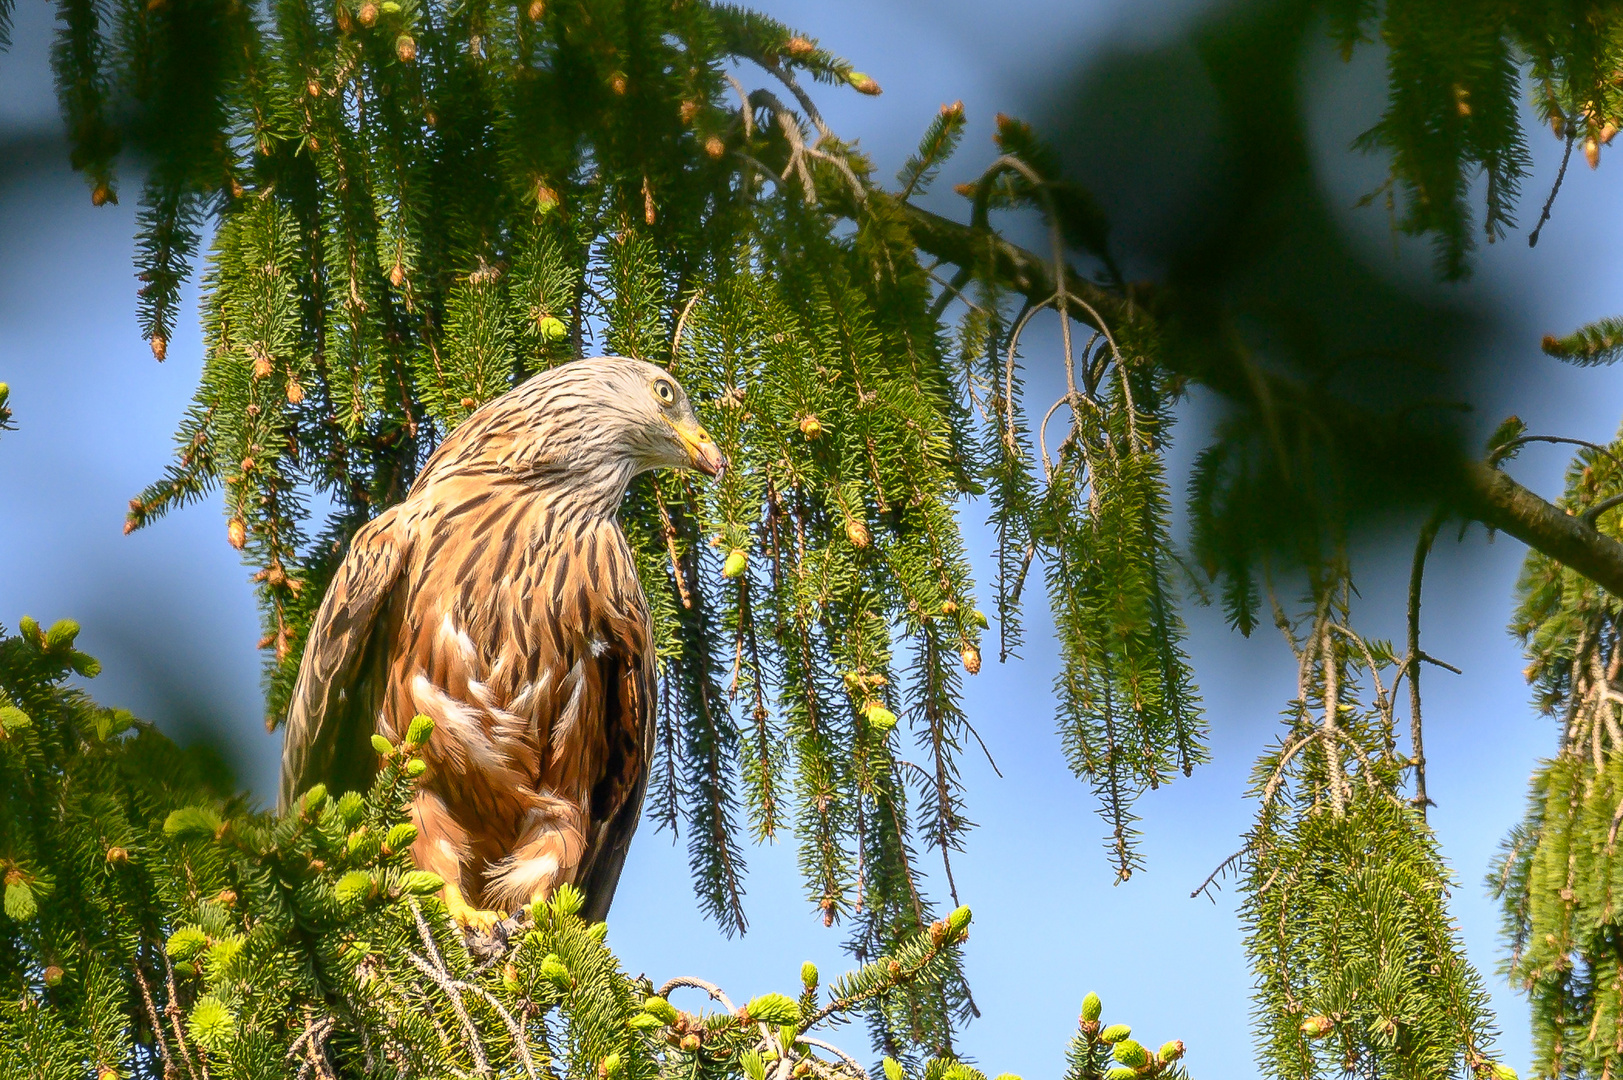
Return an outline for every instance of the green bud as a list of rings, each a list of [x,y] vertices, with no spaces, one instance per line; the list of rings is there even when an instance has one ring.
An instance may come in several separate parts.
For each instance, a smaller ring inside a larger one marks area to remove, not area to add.
[[[364,900],[373,890],[375,882],[371,874],[364,871],[356,870],[344,874],[334,886],[334,895],[341,906],[350,907]]]
[[[196,964],[188,961],[176,962],[174,966],[174,971],[176,975],[182,978],[191,978],[196,976],[198,972]]]
[[[1105,1074],[1105,1080],[1135,1080],[1137,1073],[1136,1069],[1116,1066],[1107,1070]]]
[[[679,1014],[666,998],[658,996],[650,996],[644,1002],[642,1007],[644,1012],[655,1017],[664,1024],[672,1024],[676,1022]]]
[[[613,1080],[623,1074],[623,1068],[620,1056],[617,1052],[610,1052],[600,1063],[600,1075]]]
[[[188,1026],[195,1041],[207,1050],[215,1051],[223,1049],[235,1034],[235,1018],[225,1004],[213,996],[205,996],[196,1001],[188,1021]]]
[[[352,856],[362,859],[370,859],[378,853],[381,847],[381,843],[373,832],[363,825],[350,833],[346,839],[346,850]]]
[[[758,1021],[773,1025],[797,1024],[801,1018],[798,1004],[786,995],[775,993],[769,993],[752,998],[745,1007],[752,1021]]]
[[[1511,1067],[1502,1063],[1493,1063],[1491,1067],[1494,1080],[1518,1080],[1518,1073]]]
[[[426,744],[435,729],[435,722],[430,716],[419,714],[410,721],[405,742],[408,749],[412,749]]]
[[[60,985],[65,977],[65,971],[59,966],[53,964],[47,966],[43,972],[43,977],[46,985],[53,987]]]
[[[748,560],[747,554],[742,548],[733,548],[726,558],[722,572],[723,578],[736,579],[746,571]]]
[[[1321,1038],[1328,1035],[1334,1030],[1335,1024],[1333,1020],[1323,1015],[1314,1015],[1301,1022],[1299,1029],[1310,1038]]]
[[[404,874],[400,880],[400,888],[402,892],[417,895],[425,895],[437,892],[444,888],[444,880],[437,874],[427,871],[416,870]]]
[[[865,711],[865,718],[871,729],[882,738],[888,734],[897,725],[898,719],[894,712],[877,703],[869,705]]]
[[[394,0],[384,0],[379,6],[380,11],[384,14],[391,15],[399,14],[402,9],[400,4]]]
[[[555,915],[561,918],[566,918],[577,915],[584,905],[584,895],[572,883],[565,883],[560,885],[554,890],[551,901]]]
[[[352,791],[341,795],[334,805],[334,811],[339,821],[347,827],[352,827],[358,823],[364,815],[365,809],[364,797],[358,792]]]
[[[800,974],[803,987],[807,990],[813,990],[818,986],[819,978],[819,973],[815,964],[809,960],[803,963]]]
[[[1113,1050],[1113,1056],[1120,1064],[1136,1069],[1148,1065],[1151,1059],[1149,1051],[1141,1044],[1130,1038],[1125,1038],[1115,1043]]]
[[[606,922],[598,922],[591,925],[587,928],[588,937],[596,943],[601,944],[605,941],[608,929]]]
[[[1081,1020],[1086,1021],[1096,1021],[1100,1018],[1102,1011],[1102,1002],[1098,994],[1091,991],[1085,995],[1081,1010]]]
[[[381,756],[386,757],[392,754],[394,747],[386,737],[379,733],[374,733],[371,737],[371,744],[376,752]]]
[[[956,938],[960,936],[966,931],[971,920],[971,909],[967,906],[960,906],[947,917],[947,926],[950,937]]]
[[[96,658],[76,650],[69,652],[68,660],[71,668],[84,678],[96,678],[102,671],[100,662]]]
[[[852,87],[861,93],[869,95],[878,95],[881,91],[878,83],[865,73],[857,71],[851,71],[846,76],[847,81]]]
[[[537,328],[542,340],[550,344],[563,340],[568,336],[568,329],[562,321],[552,316],[546,316],[538,321]]]
[[[42,637],[38,622],[32,616],[24,615],[19,620],[18,626],[21,636],[32,643],[39,644]]]
[[[1128,1038],[1132,1032],[1128,1024],[1113,1024],[1103,1029],[1100,1035],[1100,1039],[1105,1042],[1114,1044]]]
[[[752,1049],[744,1052],[739,1056],[739,1062],[746,1076],[751,1080],[765,1080],[766,1070],[764,1061],[758,1051]]]
[[[45,644],[46,650],[55,651],[71,647],[80,631],[80,625],[70,619],[61,619],[54,623],[46,634]]]
[[[901,1065],[894,1058],[887,1056],[882,1059],[882,1065],[886,1080],[904,1080],[904,1072]]]
[[[405,767],[405,772],[408,777],[414,779],[419,777],[425,773],[427,769],[427,764],[422,758],[412,758],[407,763]]]
[[[197,924],[189,924],[181,927],[171,934],[166,943],[166,951],[172,958],[183,961],[190,960],[199,955],[206,947],[208,943],[206,933]]]
[[[989,628],[989,621],[985,612],[979,609],[973,609],[970,614],[970,619],[974,624],[983,629]]]
[[[164,823],[164,832],[169,836],[179,839],[212,837],[221,829],[222,821],[217,812],[209,807],[195,806],[178,809],[169,814]]]
[[[549,953],[542,960],[539,969],[539,974],[542,979],[550,983],[561,992],[568,992],[572,987],[574,981],[566,965],[556,954]]]
[[[307,790],[303,798],[303,811],[309,812],[320,808],[326,802],[328,795],[326,785],[322,783],[317,783]]]
[[[385,845],[391,852],[398,852],[411,846],[419,834],[416,826],[408,822],[402,822],[391,827],[386,836]]]
[[[627,1026],[636,1031],[650,1031],[665,1026],[657,1017],[645,1012],[634,1014],[627,1022]]]
[[[241,934],[234,934],[214,943],[205,951],[204,964],[212,979],[218,977],[240,954],[247,940]]]
[[[0,407],[4,407],[9,398],[10,388],[8,383],[0,382]]]
[[[1156,1055],[1157,1060],[1162,1063],[1169,1063],[1177,1061],[1183,1057],[1186,1049],[1183,1040],[1172,1040],[1162,1045]]]
[[[31,726],[32,720],[27,714],[17,707],[10,705],[0,706],[0,729],[8,734],[19,731]]]

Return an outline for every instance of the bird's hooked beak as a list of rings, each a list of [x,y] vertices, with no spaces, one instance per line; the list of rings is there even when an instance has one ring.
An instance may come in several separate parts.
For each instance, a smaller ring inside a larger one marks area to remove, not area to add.
[[[726,459],[709,435],[696,421],[692,423],[672,425],[689,456],[691,466],[709,477],[717,477],[728,467]]]

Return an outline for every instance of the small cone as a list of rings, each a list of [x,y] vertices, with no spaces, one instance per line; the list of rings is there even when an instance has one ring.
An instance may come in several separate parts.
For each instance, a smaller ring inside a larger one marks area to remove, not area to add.
[[[245,547],[247,533],[245,522],[239,517],[232,517],[228,523],[228,541],[232,547],[240,550]]]
[[[397,56],[402,63],[411,63],[415,61],[417,54],[417,47],[413,38],[408,34],[403,33],[397,37],[395,45]]]
[[[357,15],[358,20],[363,26],[370,27],[376,23],[379,13],[378,4],[369,1],[362,4],[358,10]]]
[[[981,669],[981,657],[979,651],[973,646],[965,645],[960,654],[962,663],[967,673],[971,675],[977,675]]]
[[[167,350],[167,338],[161,333],[156,333],[152,335],[149,343],[155,359],[160,362],[166,360]]]
[[[545,5],[543,0],[532,0],[527,11],[528,17],[533,21],[540,21],[544,15],[545,11]]]
[[[1597,169],[1600,162],[1600,143],[1593,135],[1585,139],[1583,146],[1586,161],[1591,169]]]

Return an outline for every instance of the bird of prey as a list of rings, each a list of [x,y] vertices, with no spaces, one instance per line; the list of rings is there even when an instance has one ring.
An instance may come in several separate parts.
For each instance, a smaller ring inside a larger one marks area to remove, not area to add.
[[[656,677],[650,614],[617,513],[633,476],[669,466],[718,475],[726,463],[676,381],[659,367],[634,359],[602,357],[569,362],[530,379],[475,411],[435,450],[406,498],[358,531],[312,623],[288,715],[281,779],[282,806],[319,781],[333,791],[365,789],[376,771],[375,732],[398,742],[417,713],[435,720],[414,805],[414,861],[444,879],[444,901],[460,924],[485,932],[507,913],[571,882],[584,892],[588,919],[604,918],[641,810],[653,744]]]

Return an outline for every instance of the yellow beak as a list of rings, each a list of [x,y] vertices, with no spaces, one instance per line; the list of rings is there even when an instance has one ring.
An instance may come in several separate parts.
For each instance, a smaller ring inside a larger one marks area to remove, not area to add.
[[[708,476],[716,477],[727,467],[726,459],[705,430],[697,424],[690,425],[672,425],[688,453],[692,467]]]

